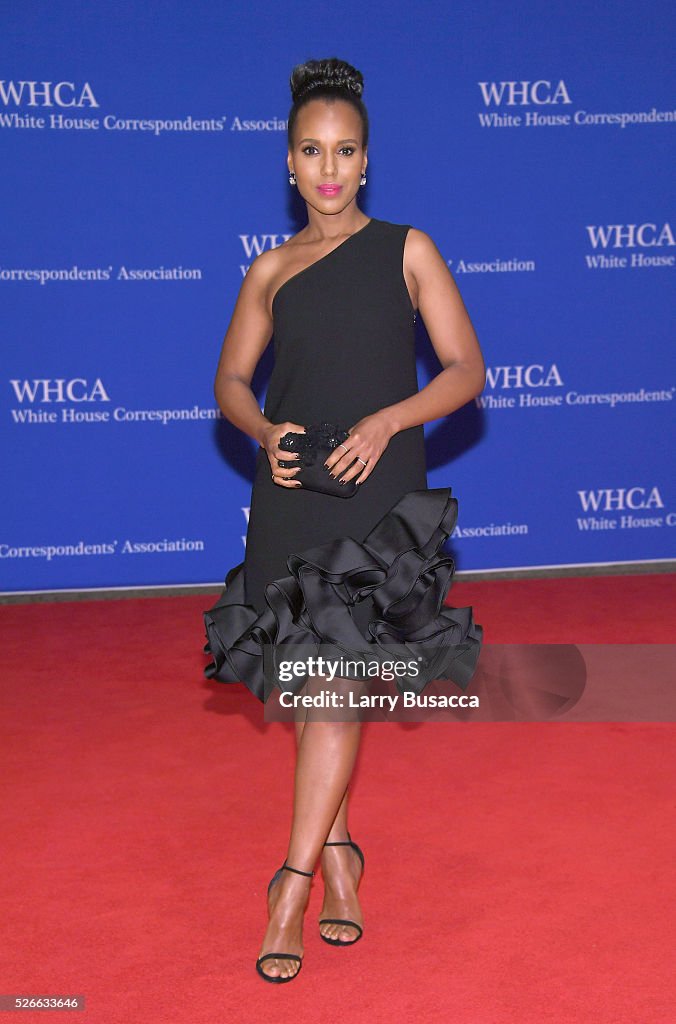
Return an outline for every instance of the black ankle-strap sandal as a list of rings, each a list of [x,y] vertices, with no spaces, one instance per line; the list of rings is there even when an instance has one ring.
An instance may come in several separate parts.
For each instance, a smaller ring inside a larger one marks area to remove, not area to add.
[[[297,954],[282,952],[270,952],[259,957],[256,962],[256,970],[265,980],[274,983],[283,983],[291,981],[299,974],[302,966],[302,957]],[[280,976],[271,976],[262,970],[261,964],[268,959],[285,959],[297,961],[299,965],[295,973],[286,977]],[[305,871],[289,866],[286,862],[275,872],[268,886],[267,892],[269,893],[272,886],[279,879],[283,870],[288,870],[307,877],[314,877],[315,871]]]
[[[329,923],[348,926],[358,930],[358,934],[353,939],[345,940],[325,936],[320,929],[320,937],[326,942],[333,945],[342,946],[352,945],[362,937],[363,929],[357,922],[345,919],[325,919],[318,921],[319,925]],[[356,842],[352,841],[348,831],[348,841],[325,842],[324,846],[339,846],[344,845],[352,847],[359,857],[363,874],[365,861],[363,852]]]

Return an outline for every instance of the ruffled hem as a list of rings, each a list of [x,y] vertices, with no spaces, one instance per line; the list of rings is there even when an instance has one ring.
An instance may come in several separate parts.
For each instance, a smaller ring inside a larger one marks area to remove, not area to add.
[[[465,690],[477,668],[484,629],[473,621],[472,607],[456,608],[443,606],[456,568],[451,556],[440,550],[457,523],[458,504],[449,487],[407,492],[360,542],[346,536],[288,556],[289,575],[271,581],[265,588],[266,609],[261,613],[245,601],[244,561],[233,567],[225,578],[224,590],[215,605],[203,613],[207,641],[203,651],[214,659],[203,671],[208,679],[223,682],[243,682],[260,701],[266,702],[272,683],[282,690],[281,684],[269,674],[269,654],[280,644],[329,647],[350,657],[391,657],[395,651],[418,662],[416,677],[396,680],[399,690],[420,693],[431,680],[449,679]],[[357,627],[352,610],[370,596],[374,613],[366,629]]]

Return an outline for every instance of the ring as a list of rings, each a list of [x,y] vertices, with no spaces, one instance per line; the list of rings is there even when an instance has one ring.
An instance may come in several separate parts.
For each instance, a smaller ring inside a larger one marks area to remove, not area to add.
[[[363,460],[359,457],[356,457],[358,461],[362,462],[365,466],[368,464],[368,463]]]
[[[342,447],[344,447],[346,451],[349,451],[345,445],[341,443],[337,446]]]

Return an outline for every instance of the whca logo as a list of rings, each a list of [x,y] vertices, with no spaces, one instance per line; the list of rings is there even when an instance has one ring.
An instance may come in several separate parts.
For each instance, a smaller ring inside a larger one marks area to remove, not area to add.
[[[12,106],[21,107],[60,107],[64,108],[81,107],[99,107],[90,84],[86,82],[82,85],[64,81],[55,83],[47,81],[4,81],[0,82],[0,102],[6,107]]]
[[[618,249],[642,247],[649,248],[667,246],[672,246],[676,244],[671,226],[667,221],[660,226],[652,221],[639,224],[625,224],[585,225],[589,240],[594,249]]]
[[[654,508],[664,508],[664,504],[657,486],[649,488],[637,486],[623,488],[602,488],[594,490],[577,490],[582,509],[586,512],[610,512]]]
[[[37,404],[77,402],[106,402],[111,401],[100,378],[98,378],[90,385],[87,380],[79,378],[71,379],[42,379],[25,380],[14,379],[9,381],[18,403]]]
[[[504,390],[529,388],[558,387],[563,387],[563,380],[556,364],[551,364],[547,367],[541,364],[531,364],[525,366],[521,365],[488,367],[486,371],[486,385],[492,389],[500,389]]]
[[[520,81],[490,81],[478,82],[485,106],[535,106],[566,104],[572,103],[567,87],[563,80],[553,83],[548,80],[540,80],[532,81],[522,80]]]

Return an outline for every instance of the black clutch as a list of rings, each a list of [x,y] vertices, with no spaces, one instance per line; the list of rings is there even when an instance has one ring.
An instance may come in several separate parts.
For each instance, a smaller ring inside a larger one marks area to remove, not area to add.
[[[349,431],[335,424],[323,422],[305,425],[306,433],[289,431],[279,439],[279,447],[286,451],[299,453],[298,459],[288,461],[277,460],[281,468],[295,468],[300,464],[301,468],[294,478],[299,480],[304,488],[347,499],[355,494],[359,486],[354,478],[341,485],[340,478],[332,478],[324,464],[328,453],[349,438]]]

